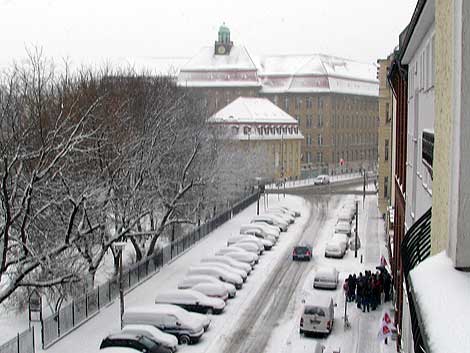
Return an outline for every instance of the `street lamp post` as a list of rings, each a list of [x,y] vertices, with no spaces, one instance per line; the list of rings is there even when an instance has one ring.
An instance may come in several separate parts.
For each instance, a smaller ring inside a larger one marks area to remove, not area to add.
[[[122,254],[123,250],[127,243],[123,242],[116,242],[113,244],[115,251],[117,251],[119,255],[119,263],[118,261],[119,269],[119,287],[120,309],[120,325],[121,329],[123,328],[123,324],[122,319],[124,312],[124,296],[122,282],[122,270],[123,266],[122,261]]]
[[[355,206],[355,220],[356,224],[355,231],[355,258],[357,258],[357,254],[358,240],[358,202],[356,199]]]

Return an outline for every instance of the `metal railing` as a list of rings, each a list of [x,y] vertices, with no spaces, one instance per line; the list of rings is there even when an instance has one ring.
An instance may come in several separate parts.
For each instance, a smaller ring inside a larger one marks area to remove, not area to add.
[[[418,305],[411,281],[409,275],[411,270],[416,267],[420,263],[430,256],[431,246],[431,228],[432,208],[429,209],[421,218],[413,224],[406,234],[401,245],[401,255],[407,292],[409,300],[410,313],[415,353],[429,353],[430,351],[428,347],[427,340],[424,334],[424,328]]]
[[[46,349],[55,343],[67,333],[94,316],[101,309],[118,297],[119,293],[119,281],[117,277],[86,292],[84,295],[74,299],[57,313],[43,319],[41,332],[42,348]],[[153,255],[142,260],[131,267],[123,271],[122,280],[123,289],[127,290],[137,285],[180,254],[188,249],[205,236],[243,210],[257,199],[257,194],[255,193],[237,203],[231,208],[219,214],[190,232],[178,238],[174,241],[161,249]],[[8,353],[17,351],[2,351],[0,348],[0,353]],[[31,353],[25,350],[20,353]]]
[[[0,353],[35,353],[34,329],[34,327],[32,327],[22,333],[18,333],[17,336],[6,342],[0,346]]]

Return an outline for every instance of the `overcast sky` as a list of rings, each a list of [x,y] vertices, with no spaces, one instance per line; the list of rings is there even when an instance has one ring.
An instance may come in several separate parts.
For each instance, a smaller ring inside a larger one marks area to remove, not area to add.
[[[12,62],[25,57],[27,48],[34,46],[42,47],[45,54],[56,59],[67,57],[76,65],[84,63],[118,62],[124,60],[139,62],[150,62],[159,57],[192,57],[202,46],[213,45],[219,25],[225,22],[231,31],[231,39],[237,44],[245,44],[254,55],[264,54],[325,53],[373,63],[379,57],[385,57],[397,44],[399,34],[410,20],[417,0],[291,0],[287,1],[271,0],[67,0],[0,0],[0,66],[4,67]]]

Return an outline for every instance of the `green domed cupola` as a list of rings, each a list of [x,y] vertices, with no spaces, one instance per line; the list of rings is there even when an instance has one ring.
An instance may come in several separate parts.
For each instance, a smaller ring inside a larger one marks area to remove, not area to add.
[[[215,55],[229,55],[231,49],[233,45],[233,43],[230,39],[230,31],[228,27],[227,27],[224,22],[219,28],[218,35],[218,39],[215,43],[214,52]]]

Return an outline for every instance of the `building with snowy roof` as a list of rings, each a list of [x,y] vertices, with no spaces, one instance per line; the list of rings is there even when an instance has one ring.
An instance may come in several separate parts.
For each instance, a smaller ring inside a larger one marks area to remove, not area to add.
[[[300,129],[305,137],[301,149],[301,171],[303,176],[310,176],[322,173],[336,173],[374,168],[377,160],[378,116],[378,97],[379,89],[376,63],[363,63],[352,60],[322,54],[253,56],[247,48],[232,42],[229,29],[224,25],[219,30],[218,37],[213,47],[204,47],[181,67],[178,76],[178,85],[204,93],[210,114],[218,111],[239,97],[262,97],[267,98],[298,121]]]
[[[304,138],[299,129],[298,121],[266,98],[246,97],[239,97],[225,107],[215,113],[208,120],[214,126],[219,127],[225,138],[233,142],[235,147],[234,153],[246,154],[247,158],[257,153],[262,153],[261,159],[267,163],[267,175],[262,175],[271,178],[296,178],[300,176],[300,170],[301,144]]]

